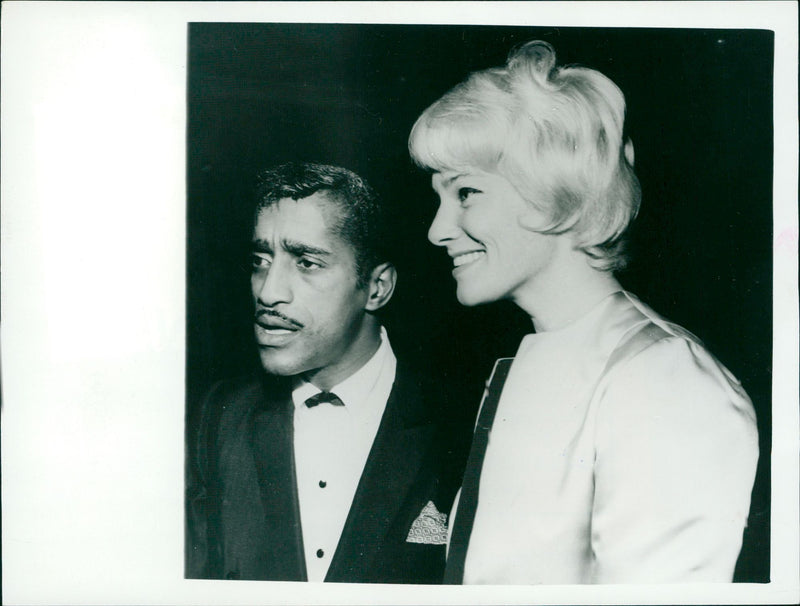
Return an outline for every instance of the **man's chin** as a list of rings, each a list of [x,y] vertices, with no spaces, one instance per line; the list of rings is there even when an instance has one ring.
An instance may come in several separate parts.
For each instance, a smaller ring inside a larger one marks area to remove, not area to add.
[[[262,367],[266,373],[279,376],[293,376],[301,373],[306,370],[302,362],[286,354],[285,352],[266,347],[259,347],[259,354]]]

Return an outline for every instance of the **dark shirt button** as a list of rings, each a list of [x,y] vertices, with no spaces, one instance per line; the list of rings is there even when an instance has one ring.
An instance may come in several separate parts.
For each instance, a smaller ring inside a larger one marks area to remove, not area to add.
[[[318,549],[316,553],[316,554],[318,558],[322,558],[324,556],[324,552],[322,549]]]
[[[240,576],[238,571],[229,571],[226,576],[227,581],[228,580],[238,580]]]
[[[319,481],[319,485],[321,488],[325,488],[327,484],[327,482],[323,480],[321,480]]]

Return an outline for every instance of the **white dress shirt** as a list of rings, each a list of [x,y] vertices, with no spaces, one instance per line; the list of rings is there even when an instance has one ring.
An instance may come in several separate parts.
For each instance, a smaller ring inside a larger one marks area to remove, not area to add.
[[[628,293],[619,292],[603,300],[594,310],[564,329],[525,336],[503,388],[481,474],[479,500],[465,564],[464,583],[523,584],[624,583],[730,581],[741,544],[758,454],[758,445],[754,411],[739,382],[686,331],[667,322]],[[606,364],[625,337],[644,327],[660,336],[615,367]]]
[[[294,446],[299,504],[308,581],[324,581],[350,509],[352,501],[389,397],[395,377],[396,360],[384,329],[381,329],[381,345],[371,359],[352,375],[331,389],[343,401],[344,407],[323,403],[311,408],[305,406],[305,400],[321,391],[312,384],[299,379],[292,393],[294,405]]]

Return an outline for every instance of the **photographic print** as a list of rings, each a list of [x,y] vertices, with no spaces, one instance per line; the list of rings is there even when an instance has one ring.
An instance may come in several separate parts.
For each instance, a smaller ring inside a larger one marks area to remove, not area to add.
[[[626,128],[635,149],[635,170],[641,184],[641,211],[631,226],[631,262],[618,276],[625,288],[695,334],[741,382],[754,404],[761,453],[770,453],[771,396],[772,72],[774,41],[771,32],[749,30],[479,26],[195,23],[189,25],[188,101],[187,406],[195,406],[216,381],[240,375],[261,363],[255,347],[250,281],[246,270],[256,174],[265,168],[290,162],[312,162],[349,168],[371,183],[393,212],[390,237],[399,243],[395,297],[387,304],[385,325],[397,358],[422,361],[450,391],[439,397],[457,399],[470,428],[495,359],[513,355],[523,335],[534,331],[528,316],[507,301],[465,309],[457,303],[446,258],[425,237],[438,205],[427,175],[409,159],[406,141],[418,114],[470,73],[503,63],[510,50],[532,40],[545,40],[557,51],[559,64],[578,64],[602,71],[621,87],[626,99]],[[751,582],[769,581],[769,456],[762,456],[735,580]],[[291,514],[295,506],[285,501],[279,527],[302,526]],[[281,566],[250,572],[262,580],[283,580]],[[268,552],[269,530],[255,526],[246,538],[262,532]],[[277,302],[276,309],[294,310],[295,302]],[[240,572],[220,570],[210,575],[239,577]],[[287,493],[294,494],[293,479],[283,478]],[[305,549],[307,567],[318,550]],[[491,557],[504,552],[500,538]],[[444,411],[455,425],[459,420],[453,411]],[[449,386],[445,378],[455,376],[458,384]]]
[[[5,599],[15,603],[439,604],[548,603],[793,603],[797,597],[797,38],[795,5],[786,2],[750,3],[379,3],[10,3],[3,7],[3,562]]]

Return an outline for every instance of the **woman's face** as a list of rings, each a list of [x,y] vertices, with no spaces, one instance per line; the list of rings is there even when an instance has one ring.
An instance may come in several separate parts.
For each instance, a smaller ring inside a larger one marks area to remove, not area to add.
[[[541,234],[523,226],[543,226],[547,220],[543,213],[524,200],[510,182],[496,174],[477,171],[466,172],[446,171],[432,175],[432,184],[440,199],[440,205],[428,233],[429,240],[435,245],[444,247],[453,260],[453,274],[457,283],[457,299],[464,305],[471,306],[503,299],[508,299],[520,304],[522,299],[532,294],[547,281],[547,274],[553,271],[558,236]]]

